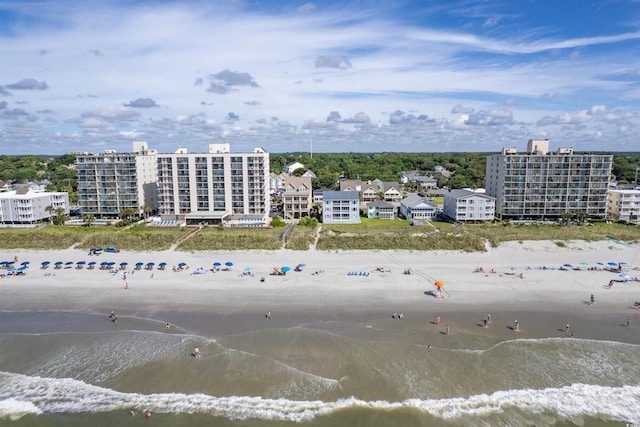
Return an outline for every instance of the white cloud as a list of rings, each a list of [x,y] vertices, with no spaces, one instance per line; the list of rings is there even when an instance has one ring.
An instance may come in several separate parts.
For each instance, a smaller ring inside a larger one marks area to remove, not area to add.
[[[498,5],[484,5],[485,10],[468,14],[473,25],[449,27],[418,26],[411,10],[405,16],[393,15],[401,5],[389,3],[373,8],[305,2],[296,8],[260,12],[242,2],[204,3],[163,2],[117,3],[106,7],[45,0],[37,4],[16,1],[5,6],[18,14],[30,13],[44,23],[36,27],[13,25],[0,35],[0,54],[2,58],[0,136],[9,146],[35,152],[38,140],[56,140],[55,149],[74,151],[75,140],[127,150],[132,135],[142,133],[151,146],[168,147],[227,138],[240,148],[258,144],[272,151],[294,150],[309,137],[331,152],[375,146],[431,150],[477,148],[497,150],[542,133],[579,142],[583,134],[611,136],[638,134],[640,94],[632,74],[639,68],[628,45],[640,37],[638,32],[617,33],[609,27],[585,31],[580,38],[565,31],[515,22],[531,18],[500,13]],[[638,142],[629,136],[615,139],[620,146],[634,147]],[[426,16],[447,7],[423,5],[419,11]],[[25,132],[38,135],[23,144]],[[608,49],[585,49],[604,44]],[[448,7],[464,8],[461,2]]]

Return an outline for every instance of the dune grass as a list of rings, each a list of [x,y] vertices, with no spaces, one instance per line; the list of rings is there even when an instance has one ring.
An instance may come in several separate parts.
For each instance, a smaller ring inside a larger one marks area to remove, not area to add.
[[[447,223],[425,221],[424,226],[411,226],[408,220],[363,219],[361,224],[321,224],[319,239],[317,245],[317,250],[441,250],[484,251],[488,241],[494,247],[505,241],[550,240],[559,243],[574,240],[597,241],[609,238],[632,243],[640,243],[640,226],[599,223],[584,226],[473,224],[455,225]],[[35,229],[17,228],[0,228],[0,249],[65,249],[71,247],[83,248],[115,246],[121,250],[144,251],[159,251],[168,249],[192,232],[194,228],[166,228],[138,226],[124,229],[112,227],[89,227],[46,226]],[[175,249],[181,251],[236,250],[276,250],[282,247],[282,234],[285,228],[207,228],[183,241]],[[317,228],[297,226],[289,236],[286,249],[307,251],[315,238]]]
[[[282,245],[281,239],[284,228],[205,228],[199,233],[181,243],[176,249],[180,251],[188,251],[235,250],[273,250],[280,249]]]

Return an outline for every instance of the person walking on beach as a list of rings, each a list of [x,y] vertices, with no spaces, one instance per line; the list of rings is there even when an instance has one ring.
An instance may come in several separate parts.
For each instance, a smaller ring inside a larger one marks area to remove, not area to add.
[[[515,320],[514,323],[514,331],[519,331],[519,324],[518,320]]]
[[[441,320],[441,319],[440,315],[437,315],[435,319],[435,324],[438,325],[440,324]]]
[[[271,320],[271,313],[269,310],[265,316],[267,320]]]
[[[590,305],[593,306],[595,301],[594,294],[591,294],[590,299]]]
[[[448,335],[449,335],[450,331],[450,327],[447,325],[446,327],[445,334]]]
[[[565,334],[568,335],[570,328],[570,327],[569,323],[566,323],[565,326]]]
[[[630,319],[628,318],[626,323],[626,327],[629,328],[631,327]]]

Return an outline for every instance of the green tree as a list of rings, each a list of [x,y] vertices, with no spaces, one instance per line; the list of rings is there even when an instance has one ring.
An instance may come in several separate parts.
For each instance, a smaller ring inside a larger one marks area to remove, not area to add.
[[[55,210],[55,208],[51,205],[49,205],[45,207],[45,211],[49,214],[49,218],[50,224],[53,224],[53,214]]]
[[[95,220],[95,216],[92,214],[84,214],[83,217],[83,221],[89,228],[91,225]]]

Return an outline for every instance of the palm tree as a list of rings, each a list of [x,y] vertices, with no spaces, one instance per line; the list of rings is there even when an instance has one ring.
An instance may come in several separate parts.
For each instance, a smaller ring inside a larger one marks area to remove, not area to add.
[[[51,205],[49,205],[45,207],[45,211],[50,214],[49,218],[50,224],[53,224],[53,213],[55,210],[55,208]]]
[[[87,214],[83,215],[83,221],[90,227],[92,222],[95,221],[95,216],[92,214]]]
[[[150,207],[146,204],[141,207],[145,221],[148,218],[152,211],[151,207]]]

